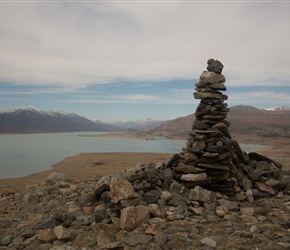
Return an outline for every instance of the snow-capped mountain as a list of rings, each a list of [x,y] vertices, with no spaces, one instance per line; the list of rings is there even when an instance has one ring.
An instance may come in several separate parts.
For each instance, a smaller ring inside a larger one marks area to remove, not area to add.
[[[59,116],[67,117],[70,116],[74,116],[83,117],[73,113],[68,113],[58,110],[54,110],[44,111],[36,108],[30,105],[29,105],[22,107],[18,107],[6,109],[0,110],[0,115],[5,113],[8,114],[8,113],[13,114],[13,113],[15,114],[23,112],[31,112],[45,115],[54,117]],[[85,118],[84,116],[83,118]]]
[[[262,108],[265,110],[270,111],[290,111],[290,108],[286,106],[280,106],[278,107],[266,108]]]
[[[25,133],[48,132],[63,132],[86,131],[114,131],[118,129],[112,125],[97,124],[90,120],[84,117],[78,115],[74,113],[68,113],[61,111],[54,110],[46,111],[41,110],[36,108],[32,106],[27,106],[21,107],[0,110],[0,133]]]
[[[96,120],[94,121],[98,124],[107,124],[111,125],[116,126],[122,129],[129,129],[144,130],[151,129],[161,124],[166,121],[164,121],[151,119],[152,118],[145,118],[147,119],[143,119],[132,121],[128,121],[124,122],[122,121],[104,120]]]
[[[2,114],[7,113],[5,114],[12,113],[16,113],[24,111],[28,111],[40,113],[43,113],[44,111],[38,109],[30,105],[26,105],[28,106],[21,107],[17,107],[11,108],[0,110],[0,114]]]

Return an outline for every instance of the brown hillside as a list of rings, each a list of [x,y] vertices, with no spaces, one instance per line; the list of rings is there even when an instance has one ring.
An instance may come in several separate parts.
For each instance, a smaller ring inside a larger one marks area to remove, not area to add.
[[[231,108],[231,110],[227,118],[231,123],[230,130],[232,133],[243,134],[253,134],[261,136],[272,137],[290,137],[290,111],[272,111],[260,110],[256,108],[248,106],[236,106]]]
[[[158,126],[153,129],[149,130],[148,133],[154,136],[164,136],[169,138],[172,137],[182,137],[187,136],[189,131],[190,131],[194,121],[194,114],[183,117],[181,117],[165,122]]]
[[[231,124],[229,129],[231,133],[236,134],[251,134],[260,136],[271,137],[290,137],[290,113],[288,110],[282,111],[272,111],[262,110],[251,106],[239,105],[230,108],[230,112],[228,114],[227,119]],[[176,119],[166,122],[160,125],[149,131],[150,134],[155,136],[160,135],[168,137],[174,137],[178,136],[187,137],[189,131],[191,131],[191,128],[194,121],[194,114],[183,117],[180,117]]]

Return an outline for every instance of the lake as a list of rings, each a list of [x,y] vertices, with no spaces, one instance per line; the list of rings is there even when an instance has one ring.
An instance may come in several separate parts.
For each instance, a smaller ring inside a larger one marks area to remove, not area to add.
[[[145,152],[168,153],[180,152],[185,145],[186,140],[172,140],[161,137],[156,137],[155,140],[143,140],[122,138],[98,137],[85,137],[77,135],[96,133],[94,132],[75,132],[71,133],[51,133],[29,134],[0,134],[0,179],[25,176],[43,171],[50,170],[52,165],[68,157],[82,153],[97,152]],[[244,150],[255,150],[263,148],[267,148],[267,146],[250,144],[240,144]]]

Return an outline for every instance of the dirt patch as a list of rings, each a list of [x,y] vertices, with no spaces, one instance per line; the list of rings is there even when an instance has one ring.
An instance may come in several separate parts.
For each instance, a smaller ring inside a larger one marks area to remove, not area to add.
[[[6,186],[19,190],[23,189],[26,185],[37,184],[41,182],[47,175],[55,171],[58,172],[63,173],[69,178],[76,180],[89,180],[93,178],[98,175],[114,175],[123,170],[136,166],[137,163],[143,162],[146,164],[151,163],[149,162],[155,163],[167,161],[169,160],[172,154],[160,153],[83,153],[78,155],[67,158],[53,165],[53,169],[49,171],[42,172],[31,175],[25,177],[4,179],[0,180],[0,192]]]

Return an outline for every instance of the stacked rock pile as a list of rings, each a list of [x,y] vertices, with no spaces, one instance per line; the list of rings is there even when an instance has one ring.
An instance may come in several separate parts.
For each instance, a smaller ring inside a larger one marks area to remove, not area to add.
[[[187,187],[203,186],[211,190],[223,192],[229,195],[234,195],[238,181],[241,187],[246,183],[252,183],[252,181],[257,181],[259,177],[267,175],[272,175],[282,168],[282,165],[268,158],[255,153],[246,154],[235,140],[232,139],[228,129],[230,124],[226,119],[229,110],[228,105],[224,101],[229,97],[221,92],[226,90],[225,82],[225,78],[222,74],[223,65],[219,60],[209,59],[208,64],[207,71],[203,71],[200,77],[199,82],[195,84],[196,88],[194,93],[194,97],[201,100],[196,110],[195,115],[196,118],[192,127],[192,131],[189,135],[186,146],[183,148],[183,152],[174,156],[167,166],[174,170],[173,174],[175,180],[185,183]],[[259,190],[274,194],[275,192],[269,185],[259,182],[255,184]]]
[[[212,59],[208,59],[208,71],[205,71],[201,74],[199,82],[195,84],[197,92],[194,93],[194,97],[201,100],[195,112],[195,120],[185,148],[183,150],[183,154],[180,154],[180,158],[178,162],[173,168],[175,171],[175,179],[185,181],[192,186],[205,184],[218,181],[227,180],[230,175],[235,173],[236,169],[232,161],[232,144],[231,137],[228,131],[229,123],[225,119],[229,110],[224,102],[228,97],[220,92],[226,90],[225,81],[225,77],[221,74],[223,66],[219,61]]]

